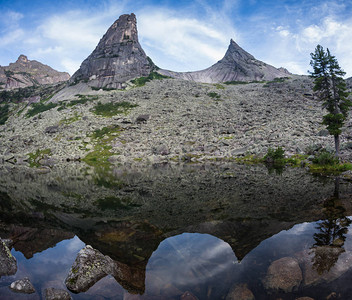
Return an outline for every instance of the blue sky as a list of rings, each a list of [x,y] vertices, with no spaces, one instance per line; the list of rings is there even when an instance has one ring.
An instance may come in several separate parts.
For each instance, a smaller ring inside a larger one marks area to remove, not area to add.
[[[178,0],[166,0],[162,1],[150,0],[109,0],[103,1],[81,0],[47,1],[0,0],[0,65],[6,65],[15,61],[20,54],[26,54],[30,60],[37,60],[61,71],[67,71],[72,75],[86,57],[92,52],[102,36],[113,22],[122,14],[134,12],[137,16],[137,22],[140,43],[147,54],[159,67],[179,71],[191,71],[205,68],[215,63],[223,57],[232,37],[243,48],[258,59],[278,67],[284,67],[293,73],[306,74],[309,68],[310,54],[318,43],[329,48],[349,77],[352,76],[352,0],[345,1],[271,0],[225,0],[221,1],[199,0],[192,1]]]

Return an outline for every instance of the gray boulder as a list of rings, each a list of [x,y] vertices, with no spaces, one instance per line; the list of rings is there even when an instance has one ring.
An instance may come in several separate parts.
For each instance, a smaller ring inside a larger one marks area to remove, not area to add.
[[[30,281],[28,277],[23,278],[25,279],[21,279],[11,283],[10,288],[12,290],[15,292],[29,294],[36,292],[34,287]]]
[[[110,257],[105,256],[97,250],[88,245],[81,250],[78,254],[74,263],[65,281],[66,287],[71,291],[75,293],[85,292],[86,291],[97,282],[109,274],[113,273],[114,263]]]
[[[45,300],[72,300],[72,298],[68,292],[64,290],[53,288],[46,288],[44,294]]]

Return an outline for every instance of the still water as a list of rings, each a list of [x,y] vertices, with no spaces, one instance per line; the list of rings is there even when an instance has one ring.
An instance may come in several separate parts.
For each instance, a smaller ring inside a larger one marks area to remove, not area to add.
[[[83,164],[67,165],[53,168],[49,173],[23,167],[7,166],[0,168],[0,238],[10,240],[11,253],[17,259],[17,272],[0,276],[0,299],[44,299],[44,289],[52,287],[68,291],[73,299],[295,299],[309,296],[313,299],[352,299],[352,238],[351,234],[352,188],[349,182],[342,179],[311,176],[303,169],[287,169],[282,174],[270,173],[263,167],[228,164],[196,165],[131,166],[100,170],[89,168]],[[28,276],[37,291],[32,294],[15,293],[8,288],[12,282]]]

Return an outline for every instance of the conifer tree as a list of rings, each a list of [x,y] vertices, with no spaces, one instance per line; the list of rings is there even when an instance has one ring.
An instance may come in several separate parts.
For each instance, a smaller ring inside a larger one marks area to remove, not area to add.
[[[310,72],[312,78],[314,78],[314,85],[313,89],[320,101],[322,101],[322,107],[329,112],[323,118],[323,124],[326,125],[330,135],[334,135],[335,149],[335,156],[339,156],[341,130],[347,118],[350,106],[352,105],[352,102],[347,98],[348,94],[346,91],[346,84],[343,77],[346,73],[340,67],[335,57],[331,55],[331,54],[328,48],[325,53],[323,46],[317,45],[314,53],[311,53],[311,60],[310,64],[313,68],[313,72]]]

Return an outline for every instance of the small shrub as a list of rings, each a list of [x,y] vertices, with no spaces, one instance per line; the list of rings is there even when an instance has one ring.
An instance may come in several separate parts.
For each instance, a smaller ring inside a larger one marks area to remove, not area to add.
[[[9,106],[8,104],[4,104],[6,105],[0,106],[0,125],[4,125],[7,120],[9,116]]]
[[[209,92],[207,95],[212,98],[215,99],[219,99],[220,97],[221,96],[217,93],[215,92]]]
[[[284,160],[285,156],[284,154],[285,152],[283,148],[282,147],[278,147],[278,148],[274,150],[273,148],[269,148],[267,153],[264,157],[264,161],[270,163],[281,160]]]
[[[46,104],[41,102],[37,103],[35,103],[33,104],[31,109],[26,113],[26,116],[27,118],[32,117],[38,114],[56,107],[59,104],[55,103],[50,103]]]
[[[170,77],[162,75],[156,72],[152,72],[146,77],[142,77],[136,78],[132,80],[131,79],[131,84],[132,83],[139,87],[144,86],[146,82],[157,79],[158,80],[163,79],[170,78]]]
[[[327,165],[332,165],[330,166],[336,165],[339,163],[339,159],[332,153],[329,152],[324,149],[318,153],[312,161],[313,163],[318,165],[322,165],[326,166]]]

